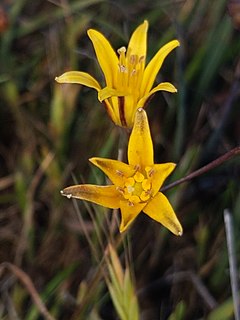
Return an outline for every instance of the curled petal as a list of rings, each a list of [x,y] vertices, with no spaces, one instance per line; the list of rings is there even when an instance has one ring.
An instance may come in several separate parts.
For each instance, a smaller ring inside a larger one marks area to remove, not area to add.
[[[128,46],[127,52],[128,60],[131,55],[135,55],[139,57],[144,57],[144,61],[145,60],[147,48],[147,37],[148,25],[148,21],[145,20],[143,23],[136,28],[131,37]]]
[[[138,107],[144,107],[146,102],[152,94],[153,95],[155,92],[160,91],[165,91],[173,93],[175,93],[177,92],[177,88],[176,90],[175,86],[168,82],[165,82],[161,83],[155,87],[148,93],[142,98],[140,99],[138,103]]]
[[[114,96],[123,96],[126,94],[121,91],[111,88],[107,87],[106,87],[102,89],[101,89],[98,94],[98,98],[101,103],[102,101]]]
[[[105,87],[98,92],[98,98],[100,102],[104,101],[110,104],[112,108],[111,108],[115,116],[111,116],[112,120],[113,118],[117,119],[114,122],[114,123],[123,127],[127,127],[131,128],[132,126],[135,114],[137,103],[133,95],[124,93],[124,92],[111,88]]]
[[[129,164],[134,166],[139,165],[142,169],[147,166],[152,166],[154,162],[153,161],[153,145],[150,131],[146,112],[142,108],[138,108],[136,112],[134,124],[132,132],[129,140],[128,151],[128,158]]]
[[[160,223],[168,229],[173,233],[178,236],[181,236],[183,231],[180,223],[177,218],[173,209],[165,195],[159,192],[145,207],[143,210],[143,212],[156,221]]]
[[[114,185],[120,187],[124,184],[125,180],[125,178],[129,177],[133,175],[135,171],[134,168],[122,162],[121,161],[108,159],[100,158],[95,157],[88,160],[99,168],[107,175]]]
[[[65,196],[70,199],[70,198],[74,198],[78,199],[85,200],[101,205],[108,208],[114,209],[119,208],[120,204],[120,193],[117,191],[115,186],[99,186],[87,184],[83,185],[77,185],[68,187],[62,190],[61,193],[64,197]]]
[[[121,218],[120,231],[121,232],[125,231],[128,227],[133,221],[137,216],[143,209],[146,204],[144,203],[139,203],[132,205],[127,201],[120,201]]]
[[[66,72],[60,76],[55,78],[55,80],[59,83],[71,83],[84,85],[88,87],[96,89],[98,92],[101,88],[100,85],[97,80],[87,73],[79,71],[68,71],[70,72]]]
[[[91,40],[93,44],[97,59],[102,70],[104,74],[106,82],[107,87],[114,87],[116,81],[115,80],[118,70],[118,58],[116,54],[108,40],[99,32],[95,30],[91,29],[89,30],[88,31],[88,35]]]
[[[180,45],[179,41],[177,40],[173,40],[168,43],[159,49],[159,50],[152,59],[147,66],[144,72],[143,78],[141,86],[140,93],[141,96],[145,96],[150,91],[152,87],[156,77],[161,67],[163,62],[169,53],[175,48]]]

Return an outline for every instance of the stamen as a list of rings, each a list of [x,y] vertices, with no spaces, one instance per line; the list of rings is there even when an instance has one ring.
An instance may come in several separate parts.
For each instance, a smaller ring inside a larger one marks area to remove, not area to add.
[[[136,55],[131,55],[129,59],[129,62],[132,64],[136,65],[137,63],[138,58],[137,60],[138,56]]]
[[[142,175],[140,172],[136,172],[136,174],[134,176],[135,181],[138,182],[142,182],[144,179],[143,173]]]
[[[128,201],[128,205],[132,207],[133,205],[134,207],[134,203],[130,201]]]
[[[124,193],[124,188],[120,187],[116,187],[116,190],[120,192],[120,193]]]
[[[142,183],[142,187],[144,191],[147,191],[151,189],[151,183],[148,179],[144,179],[144,181]]]
[[[139,196],[133,195],[129,198],[129,200],[130,202],[134,204],[141,202],[140,201],[140,200]]]
[[[120,47],[117,51],[120,56],[123,52],[125,55],[126,51],[126,47],[122,46],[123,47]]]
[[[131,76],[135,76],[137,72],[136,69],[133,69],[131,72]]]
[[[149,193],[148,193],[144,191],[143,191],[140,196],[140,198],[142,201],[146,201],[149,200],[150,196]]]
[[[119,66],[118,83],[119,87],[118,89],[122,90],[126,90],[128,75],[128,69],[126,55],[126,47],[122,47],[117,50],[117,51],[119,55]]]
[[[134,175],[131,177],[124,179],[125,181],[122,194],[125,199],[128,200],[131,205],[135,205],[134,204],[148,201],[150,199],[152,192],[152,186],[151,182],[152,181],[147,178],[146,177],[146,173],[145,175],[139,171],[136,171]],[[152,168],[148,166],[149,170]],[[147,169],[145,169],[146,171],[147,173]]]
[[[134,166],[134,170],[139,171],[140,167],[141,166],[137,164],[137,165]],[[139,109],[138,108],[138,110],[139,110]]]
[[[145,170],[147,174],[147,175],[149,178],[153,176],[154,172],[154,169],[151,167],[146,167]]]
[[[116,170],[116,174],[122,177],[124,176],[123,172],[119,170]]]
[[[119,65],[119,69],[121,73],[127,73],[127,68],[123,65]]]

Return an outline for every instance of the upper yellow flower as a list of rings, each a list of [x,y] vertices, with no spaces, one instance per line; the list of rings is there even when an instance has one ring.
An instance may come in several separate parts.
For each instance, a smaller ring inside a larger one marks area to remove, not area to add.
[[[168,200],[159,190],[167,176],[172,172],[175,167],[175,163],[154,164],[153,155],[153,146],[146,112],[140,107],[136,113],[133,129],[129,140],[128,151],[128,164],[115,160],[99,158],[91,158],[90,161],[104,172],[114,185],[103,186],[89,185],[90,184],[72,186],[64,189],[61,193],[69,198],[73,197],[80,199],[87,200],[112,209],[120,208],[122,218],[120,226],[120,232],[124,231],[141,211],[142,211],[156,221],[161,223],[172,232],[177,235],[182,235],[182,228]]]
[[[132,128],[136,110],[141,107],[144,107],[150,96],[156,92],[162,90],[170,92],[177,92],[176,88],[169,82],[163,82],[152,88],[156,77],[163,62],[166,57],[175,47],[179,46],[179,41],[175,40],[171,41],[162,47],[155,55],[145,68],[147,45],[147,38],[148,22],[144,21],[133,33],[128,44],[128,48],[122,47],[118,50],[116,54],[108,40],[99,32],[92,29],[88,30],[88,35],[92,41],[99,64],[105,77],[106,85],[103,89],[97,80],[87,73],[78,71],[72,71],[64,73],[60,77],[56,77],[56,81],[60,83],[75,83],[84,85],[96,89],[98,93],[98,98],[100,102],[104,102],[108,113],[113,122],[119,126]]]

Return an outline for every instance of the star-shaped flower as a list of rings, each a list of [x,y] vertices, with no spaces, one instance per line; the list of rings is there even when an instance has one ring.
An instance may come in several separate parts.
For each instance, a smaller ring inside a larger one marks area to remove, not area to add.
[[[182,228],[175,214],[173,209],[165,195],[158,191],[167,177],[175,168],[175,163],[154,164],[153,146],[147,117],[146,112],[140,107],[136,112],[133,129],[129,140],[128,151],[128,164],[115,160],[100,158],[92,158],[89,160],[106,174],[113,184],[104,186],[91,185],[87,184],[71,186],[61,191],[62,195],[79,199],[90,201],[103,206],[114,209],[120,208],[121,216],[120,232],[123,232],[133,221],[138,215],[142,211],[150,217],[163,225],[176,235],[182,235]]]
[[[98,62],[103,72],[105,78],[106,86],[102,88],[98,81],[89,74],[85,72],[77,71],[69,71],[56,78],[56,81],[60,83],[74,83],[84,85],[95,89],[98,93],[98,98],[100,102],[104,102],[107,112],[112,120],[115,124],[124,127],[132,128],[136,110],[141,107],[145,106],[151,95],[160,90],[171,92],[173,93],[177,91],[175,87],[170,82],[163,82],[152,88],[156,77],[160,69],[165,58],[175,47],[179,46],[179,41],[175,40],[169,42],[162,47],[158,51],[146,67],[147,38],[148,22],[144,21],[133,33],[128,44],[128,48],[122,47],[116,53],[107,39],[99,32],[92,29],[88,30],[88,34],[93,44]]]

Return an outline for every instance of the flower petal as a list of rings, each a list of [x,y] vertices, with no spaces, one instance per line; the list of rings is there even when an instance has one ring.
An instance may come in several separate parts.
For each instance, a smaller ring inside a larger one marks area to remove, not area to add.
[[[119,122],[119,118],[115,111],[114,107],[115,103],[114,102],[114,98],[115,98],[117,97],[114,97],[107,99],[103,101],[103,103],[107,112],[109,116],[113,122],[114,123],[117,125],[121,126],[121,123]]]
[[[115,186],[121,187],[125,182],[125,178],[132,176],[135,172],[134,168],[127,164],[117,160],[108,159],[100,158],[95,157],[88,160],[102,170],[109,178]]]
[[[70,72],[66,72],[60,76],[55,78],[55,80],[59,83],[72,83],[84,85],[88,87],[96,89],[98,92],[101,88],[97,80],[87,73],[78,71],[68,71]]]
[[[153,195],[156,196],[154,195],[158,192],[165,180],[171,173],[175,168],[176,166],[176,164],[172,163],[165,163],[161,164],[154,164],[152,168],[152,185]]]
[[[153,145],[150,131],[146,112],[142,108],[138,108],[136,112],[134,124],[132,132],[129,140],[128,151],[128,160],[129,164],[135,166],[139,166],[143,169],[147,166],[152,166],[154,162],[153,161]]]
[[[93,44],[97,59],[102,70],[104,74],[106,82],[107,87],[115,87],[115,80],[117,76],[118,68],[118,58],[116,54],[108,40],[99,32],[95,30],[91,29],[89,30],[88,31],[88,35],[91,40]]]
[[[176,216],[174,211],[166,196],[159,192],[146,206],[143,210],[143,212],[156,221],[159,222],[176,235],[181,236],[183,231],[182,227]]]
[[[127,201],[120,201],[121,218],[120,231],[121,232],[125,231],[127,228],[133,221],[137,216],[143,209],[146,204],[147,203],[139,203],[132,205]]]
[[[141,86],[140,92],[140,96],[144,96],[148,94],[150,91],[152,87],[156,77],[161,67],[163,62],[169,53],[175,48],[180,45],[179,41],[178,40],[174,40],[169,42],[165,45],[159,49],[159,50],[152,59],[147,66],[144,72],[143,79]]]
[[[124,97],[123,106],[122,110],[122,114],[120,113],[120,117],[125,120],[123,122],[122,120],[122,125],[127,126],[125,127],[131,128],[133,127],[135,115],[137,108],[137,104],[136,97],[133,96],[135,95],[127,95],[125,96]],[[122,115],[122,118],[121,116]]]
[[[105,87],[98,92],[98,98],[100,102],[108,100],[108,102],[112,101],[111,102],[112,109],[115,114],[117,121],[113,121],[118,125],[125,127],[132,128],[136,110],[137,108],[137,103],[136,98],[132,95],[112,88],[106,87]]]
[[[136,28],[131,37],[128,45],[127,54],[127,58],[129,59],[131,55],[137,55],[139,59],[140,58],[142,57],[146,58],[147,44],[147,35],[148,25],[148,21],[145,20],[143,23]]]
[[[117,191],[115,186],[99,186],[87,184],[85,185],[77,185],[68,187],[61,191],[61,194],[66,197],[70,199],[70,198],[74,198],[78,199],[85,200],[101,205],[108,208],[114,209],[119,208],[120,204],[120,198],[121,196],[119,192]]]
[[[146,102],[152,94],[153,94],[158,91],[165,91],[173,93],[175,93],[177,92],[177,88],[176,90],[175,86],[168,82],[164,82],[162,83],[161,83],[155,87],[148,93],[142,98],[140,99],[138,103],[138,107],[144,107]]]
[[[107,99],[113,96],[123,96],[127,93],[124,93],[115,89],[107,87],[106,87],[102,89],[101,89],[98,94],[98,98],[101,103],[102,101]]]

